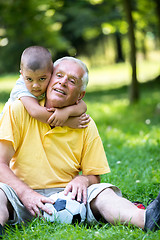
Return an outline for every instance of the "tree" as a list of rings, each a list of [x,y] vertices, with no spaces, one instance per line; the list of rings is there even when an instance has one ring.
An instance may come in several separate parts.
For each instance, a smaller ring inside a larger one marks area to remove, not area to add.
[[[160,0],[154,0],[156,4],[156,8],[157,18],[158,28],[157,26],[158,32],[158,41],[159,39],[158,43],[159,41],[158,47],[160,47]]]
[[[0,72],[12,72],[18,70],[20,56],[23,50],[30,45],[42,45],[50,49],[54,60],[59,57],[66,55],[78,56],[81,55],[86,55],[88,59],[94,59],[100,49],[100,61],[104,58],[103,64],[106,58],[106,46],[108,47],[111,38],[113,53],[111,61],[122,61],[124,56],[128,56],[128,53],[123,46],[126,35],[126,26],[129,22],[130,42],[132,37],[133,41],[135,41],[132,14],[130,14],[131,22],[124,18],[124,9],[121,2],[125,3],[126,9],[130,9],[127,7],[134,3],[134,22],[136,26],[136,34],[138,30],[145,37],[149,31],[154,37],[158,28],[157,16],[154,12],[155,1],[158,2],[159,0],[149,1],[151,0],[116,0],[112,1],[106,0],[43,0],[30,0],[26,1],[18,0],[0,0]],[[136,58],[134,63],[133,61],[132,65],[136,70]],[[139,36],[136,40],[139,46],[140,39]],[[136,71],[133,71],[133,76],[136,76]],[[132,62],[135,58],[131,57]],[[95,65],[99,64],[97,61]],[[133,29],[132,33],[130,29]]]
[[[124,62],[124,58],[122,48],[121,33],[118,31],[116,31],[115,34],[116,41],[117,51],[116,61],[117,63],[120,62]]]
[[[134,24],[132,14],[131,2],[127,0],[123,0],[124,7],[126,15],[126,17],[128,24],[128,36],[130,44],[130,61],[132,69],[132,78],[130,88],[130,96],[129,94],[130,99],[130,103],[134,103],[134,102],[138,101],[139,97],[139,93],[137,77],[136,68],[136,45],[135,41]]]
[[[31,0],[24,1],[18,0],[1,0],[0,5],[0,35],[9,42],[4,46],[0,46],[0,71],[7,72],[14,72],[19,70],[19,63],[21,54],[23,50],[27,47],[31,45],[41,45],[49,48],[53,56],[58,52],[62,51],[68,47],[68,41],[61,36],[59,31],[57,31],[56,18],[53,18],[54,12],[54,8],[58,8],[55,0],[52,1],[52,9],[49,9],[50,5],[50,0],[43,1]],[[1,35],[2,29],[3,31],[3,35]]]

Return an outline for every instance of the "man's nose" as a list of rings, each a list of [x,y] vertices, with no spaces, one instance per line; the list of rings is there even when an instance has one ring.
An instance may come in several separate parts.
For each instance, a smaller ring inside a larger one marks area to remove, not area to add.
[[[63,76],[59,81],[60,84],[62,85],[66,85],[67,83],[67,76]]]

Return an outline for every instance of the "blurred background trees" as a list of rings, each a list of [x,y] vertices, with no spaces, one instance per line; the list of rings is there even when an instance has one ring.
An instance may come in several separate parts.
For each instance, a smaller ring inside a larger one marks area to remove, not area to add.
[[[160,0],[115,0],[113,1],[105,0],[30,0],[24,1],[20,0],[0,0],[0,73],[7,73],[19,71],[19,64],[22,51],[27,47],[31,45],[42,45],[48,48],[51,52],[54,60],[62,56],[67,55],[85,58],[90,67],[105,66],[109,64],[123,62],[130,62],[132,71],[132,81],[130,98],[131,102],[137,100],[139,96],[136,69],[137,57],[146,59],[154,52],[158,52],[160,45]]]

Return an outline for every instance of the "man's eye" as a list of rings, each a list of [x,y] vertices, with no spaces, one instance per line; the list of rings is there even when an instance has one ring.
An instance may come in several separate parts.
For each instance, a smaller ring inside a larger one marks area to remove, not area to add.
[[[69,78],[69,81],[73,84],[75,84],[75,80],[71,78]]]
[[[62,74],[58,73],[57,74],[58,77],[62,77]]]

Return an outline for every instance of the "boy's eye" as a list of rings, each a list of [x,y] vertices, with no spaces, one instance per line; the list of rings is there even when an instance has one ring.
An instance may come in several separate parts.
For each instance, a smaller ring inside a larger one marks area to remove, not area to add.
[[[31,78],[27,78],[27,81],[32,82],[32,79]]]
[[[47,78],[41,78],[38,80],[43,81],[47,80],[45,79]]]

